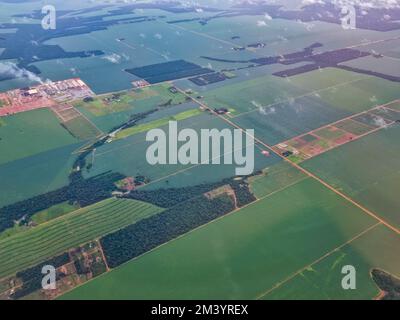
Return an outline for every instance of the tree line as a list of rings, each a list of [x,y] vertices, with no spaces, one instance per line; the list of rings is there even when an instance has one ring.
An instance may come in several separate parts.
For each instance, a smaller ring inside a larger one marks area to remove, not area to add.
[[[38,290],[42,289],[42,280],[45,275],[42,272],[42,268],[47,265],[53,266],[56,269],[70,262],[70,258],[67,252],[46,261],[35,266],[19,272],[15,275],[22,281],[22,286],[14,292],[11,296],[12,299],[19,299],[32,293]],[[61,279],[64,275],[61,273],[57,272],[56,276],[56,280]]]
[[[116,232],[103,237],[100,241],[109,266],[114,268],[159,246],[217,218],[226,214],[234,210],[234,205],[232,199],[226,195],[219,196],[213,199],[207,197],[203,195],[179,204],[161,213],[140,221]]]

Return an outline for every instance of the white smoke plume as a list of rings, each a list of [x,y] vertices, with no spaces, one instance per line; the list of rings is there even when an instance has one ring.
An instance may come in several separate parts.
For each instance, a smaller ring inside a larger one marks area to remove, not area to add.
[[[42,84],[46,81],[43,81],[40,77],[33,73],[25,69],[21,68],[18,67],[15,63],[11,62],[0,62],[0,76],[26,80],[36,83],[38,83]]]

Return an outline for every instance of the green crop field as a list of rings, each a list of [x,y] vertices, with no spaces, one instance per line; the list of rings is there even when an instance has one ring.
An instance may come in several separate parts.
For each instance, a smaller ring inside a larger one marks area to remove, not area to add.
[[[400,145],[398,142],[400,138],[400,125],[395,125],[390,128],[374,133],[352,143],[344,145],[329,152],[304,162],[302,166],[324,179],[339,190],[342,190],[357,201],[395,225],[400,227],[400,216],[399,212],[400,204],[399,192],[400,188],[400,163],[399,159],[400,149]]]
[[[264,170],[262,176],[257,176],[250,179],[250,186],[253,193],[257,198],[261,198],[269,194],[270,194],[297,182],[306,177],[301,171],[295,168],[288,163],[283,161]]]
[[[355,121],[351,119],[346,119],[348,120],[344,120],[337,124],[335,124],[335,127],[346,131],[356,135],[362,135],[374,129],[371,127],[365,124]]]
[[[340,87],[341,85],[346,86],[350,83],[369,78],[368,76],[355,73],[334,68],[326,68],[324,69],[310,72],[297,75],[290,77],[290,83],[295,86],[299,87],[309,92],[323,90],[327,88],[331,88]]]
[[[46,222],[59,217],[68,213],[76,210],[80,208],[76,205],[65,202],[63,203],[59,204],[37,213],[33,215],[31,219],[34,223],[39,224]]]
[[[324,139],[329,140],[333,140],[338,139],[344,135],[345,134],[347,134],[344,131],[340,130],[333,130],[333,128],[329,127],[325,127],[314,132],[314,134]]]
[[[10,275],[67,250],[114,231],[157,213],[162,210],[152,205],[136,201],[117,199],[108,199],[92,206],[78,210],[72,213],[50,221],[33,228],[27,231],[19,233],[0,242],[0,278]]]
[[[100,130],[84,117],[80,116],[76,118],[68,121],[64,123],[63,124],[68,131],[76,138],[82,140],[88,140],[97,137],[103,133]]]
[[[263,299],[371,299],[377,297],[379,293],[378,287],[373,280],[370,274],[372,269],[380,269],[398,277],[400,276],[400,260],[392,257],[396,257],[400,243],[399,237],[393,232],[384,226],[380,224],[360,237],[324,259],[316,264],[299,273],[297,276],[283,284],[263,297]],[[355,290],[343,290],[341,283],[343,276],[341,270],[344,265],[350,265],[355,267],[357,277]]]
[[[268,75],[261,77],[229,85],[206,92],[204,96],[206,103],[214,108],[221,108],[223,107],[229,109],[233,108],[235,110],[234,115],[255,110],[260,106],[266,106],[298,96],[305,94],[307,91],[292,85],[284,79]]]
[[[143,132],[146,132],[152,129],[159,128],[163,126],[168,125],[169,121],[181,121],[193,117],[202,113],[201,109],[191,109],[169,117],[164,118],[147,123],[132,127],[118,132],[115,138],[116,140],[125,138],[132,135]]]
[[[369,109],[377,105],[382,105],[399,98],[398,92],[400,91],[400,84],[395,82],[374,77],[370,77],[365,79],[344,85],[340,87],[323,91],[319,93],[322,100],[328,103],[334,108],[352,113],[358,113]]]
[[[260,296],[274,285],[347,241],[376,223],[373,219],[313,180],[308,179],[279,192],[266,197],[262,200],[169,243],[94,280],[66,294],[61,298],[68,299],[252,299]]]
[[[3,119],[6,125],[0,127],[0,148],[3,152],[0,152],[0,164],[2,164],[60,147],[78,142],[78,140],[70,135],[65,129],[63,129],[55,115],[49,110],[45,109],[41,109],[10,116]]]

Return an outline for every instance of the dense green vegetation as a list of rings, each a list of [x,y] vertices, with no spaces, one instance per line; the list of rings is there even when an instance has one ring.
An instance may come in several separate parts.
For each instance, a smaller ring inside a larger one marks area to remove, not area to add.
[[[79,206],[84,207],[95,203],[110,197],[112,192],[116,190],[115,182],[125,177],[117,173],[106,173],[102,175],[87,179],[79,178],[79,173],[75,172],[68,186],[13,204],[0,209],[0,232],[5,230],[14,226],[15,221],[19,221],[20,224],[28,223],[32,216],[37,213],[59,204],[67,202],[73,203],[76,202]]]
[[[101,238],[101,243],[109,266],[114,268],[159,246],[192,230],[217,218],[230,212],[235,208],[231,197],[224,195],[213,199],[201,196],[179,204],[161,213],[140,221],[121,230]]]
[[[254,196],[251,192],[247,180],[251,177],[260,174],[260,172],[256,172],[251,176],[237,180],[233,178],[224,179],[215,183],[203,184],[181,188],[175,188],[151,190],[136,190],[125,196],[127,198],[138,200],[154,204],[154,205],[165,208],[170,208],[188,200],[225,185],[230,185],[235,192],[238,202],[239,207],[256,200]]]
[[[386,293],[384,297],[383,296],[383,300],[400,300],[400,279],[393,276],[384,271],[378,269],[374,269],[371,274],[372,274],[373,279],[377,284],[380,289]]]
[[[42,273],[42,268],[47,265],[50,265],[57,269],[57,268],[62,266],[70,262],[70,258],[67,252],[48,260],[28,269],[18,272],[16,276],[21,279],[23,283],[21,287],[17,289],[11,297],[14,299],[19,299],[42,288],[42,280],[44,275]],[[57,272],[57,279],[63,276],[61,273]]]
[[[229,178],[213,184],[204,184],[192,187],[176,189],[162,189],[151,191],[146,191],[136,190],[125,196],[126,198],[144,201],[161,207],[168,208],[166,211],[139,222],[124,229],[104,237],[101,241],[109,266],[115,267],[144,253],[156,247],[215,219],[235,209],[235,205],[241,207],[256,200],[254,196],[250,191],[246,179],[241,179]],[[221,196],[211,199],[203,195],[205,193],[225,185],[230,186],[234,192],[236,201],[225,194]]]
[[[17,271],[44,260],[54,255],[119,229],[125,227],[138,221],[160,212],[160,209],[152,205],[132,200],[112,198],[63,216],[0,241],[0,278],[12,274]]]

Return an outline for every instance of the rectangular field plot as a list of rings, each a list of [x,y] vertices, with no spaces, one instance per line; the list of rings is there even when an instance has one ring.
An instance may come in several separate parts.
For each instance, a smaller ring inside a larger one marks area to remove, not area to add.
[[[398,254],[398,249],[400,245],[400,239],[396,234],[384,226],[379,225],[325,258],[321,261],[300,272],[294,277],[281,285],[264,296],[263,299],[333,299],[372,299],[378,297],[380,290],[370,274],[373,269],[383,270],[396,277],[400,277],[400,260],[395,258]],[[356,290],[344,290],[341,284],[343,279],[342,268],[347,265],[354,266],[356,271]]]
[[[117,133],[115,137],[116,140],[125,138],[142,132],[146,132],[152,129],[158,128],[163,126],[168,125],[169,121],[182,121],[201,114],[203,112],[199,109],[192,109],[177,114],[172,116],[165,117],[154,121],[142,124],[129,128],[123,130]]]
[[[194,231],[112,271],[108,274],[74,290],[61,298],[68,299],[255,299],[291,274],[309,264],[371,226],[375,221],[313,180],[307,179],[280,192],[274,194],[239,211]]]
[[[302,88],[308,92],[320,91],[325,89],[328,90],[334,90],[334,88],[344,87],[352,83],[368,78],[368,76],[362,75],[352,72],[342,70],[334,68],[326,68],[319,70],[301,74],[294,76],[290,77],[290,83],[298,87]]]
[[[365,125],[376,128],[383,127],[388,125],[393,122],[392,121],[382,117],[375,114],[371,111],[371,112],[364,113],[353,117],[353,120],[357,121]]]
[[[67,121],[62,124],[71,134],[73,136],[78,139],[83,140],[87,140],[92,139],[101,135],[102,133],[96,126],[83,116],[81,114],[80,116],[73,119]]]
[[[367,125],[353,120],[351,119],[347,119],[335,124],[335,128],[336,127],[343,130],[355,135],[359,136],[369,132],[374,128],[372,127]]]
[[[372,111],[372,113],[378,117],[381,117],[387,120],[392,121],[396,121],[400,122],[400,111],[395,111],[385,108],[378,108]]]
[[[387,108],[398,111],[400,111],[400,101],[397,101],[392,103],[388,105],[387,104]]]
[[[288,186],[296,183],[301,180],[306,178],[305,174],[303,173],[286,162],[280,162],[267,168],[263,171],[263,175],[250,178],[250,186],[252,191],[257,198],[261,198]]]
[[[351,143],[347,144],[314,158],[304,162],[303,166],[328,182],[335,187],[343,191],[354,199],[391,223],[398,227],[400,226],[400,215],[399,211],[400,205],[399,195],[400,185],[400,163],[399,159],[400,149],[400,144],[398,143],[400,136],[400,125],[394,124],[388,128],[378,131]]]
[[[78,210],[74,212],[15,235],[0,242],[0,278],[24,269],[76,246],[80,245],[148,217],[161,211],[159,208],[139,201],[116,199],[109,199],[89,207]]]
[[[67,131],[62,128],[56,116],[50,110],[44,109],[40,109],[3,118],[5,125],[0,126],[0,165],[5,163],[47,151],[78,142],[78,140],[70,135]]]
[[[225,178],[236,176],[235,170],[236,164],[225,164],[222,158],[221,165],[205,164],[191,164],[187,165],[177,164],[152,166],[148,162],[146,156],[147,149],[153,143],[145,141],[146,132],[139,132],[122,139],[120,139],[104,145],[96,150],[93,159],[93,165],[89,172],[84,172],[85,176],[93,176],[110,170],[121,173],[127,176],[135,176],[139,174],[147,177],[151,183],[148,187],[179,187],[219,181]],[[203,112],[203,113],[178,121],[178,130],[190,128],[200,133],[200,129],[215,129],[222,130],[225,128],[229,128],[225,122],[216,116]],[[263,148],[257,144],[255,147],[255,170],[260,170],[270,165],[279,161],[278,157],[274,155],[266,156],[262,154]],[[168,124],[161,123],[158,127],[168,134]],[[243,147],[243,154],[250,151],[250,147]],[[150,125],[151,123],[143,125],[145,126]],[[222,156],[225,153],[221,151]]]

